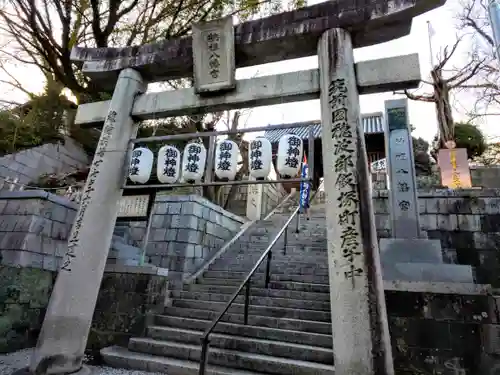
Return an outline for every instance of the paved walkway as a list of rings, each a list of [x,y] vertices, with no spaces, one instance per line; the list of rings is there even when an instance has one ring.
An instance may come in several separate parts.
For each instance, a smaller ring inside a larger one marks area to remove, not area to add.
[[[33,349],[27,349],[3,355],[0,355],[0,375],[11,375],[15,371],[24,367],[28,366],[31,355]],[[113,368],[102,366],[88,366],[92,371],[92,375],[164,375],[166,374],[153,373],[120,369]]]

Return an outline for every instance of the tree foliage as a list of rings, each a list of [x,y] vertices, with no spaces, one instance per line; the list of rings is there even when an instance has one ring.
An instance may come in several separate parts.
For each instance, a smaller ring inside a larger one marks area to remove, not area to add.
[[[467,55],[468,60],[477,67],[473,72],[473,76],[471,80],[461,85],[460,89],[474,94],[475,102],[468,114],[471,119],[486,116],[496,116],[500,115],[500,111],[498,107],[500,104],[500,72],[498,60],[495,54],[494,40],[488,14],[488,0],[465,0],[462,11],[459,15],[459,30],[470,42]],[[470,67],[465,67],[464,70],[468,69],[472,71]]]
[[[474,157],[473,162],[478,165],[489,166],[496,166],[500,165],[500,142],[493,142],[491,143],[487,143],[486,149],[483,154],[478,157]]]
[[[87,152],[93,153],[99,137],[99,132],[94,129],[84,129],[74,125],[73,118],[75,111],[75,104],[69,101],[66,97],[55,92],[50,92],[35,96],[28,102],[12,109],[0,111],[0,155],[8,154],[47,143],[64,142],[65,136],[69,136],[81,144]]]
[[[494,50],[494,41],[488,15],[488,0],[464,0],[462,4],[462,11],[457,15],[458,23],[458,33],[456,41],[442,51],[438,57],[438,62],[432,68],[429,80],[422,80],[424,93],[414,92],[404,92],[409,99],[433,103],[436,109],[439,132],[439,140],[437,147],[442,147],[446,141],[455,139],[455,124],[452,113],[453,109],[453,95],[463,93],[473,97],[473,103],[466,108],[467,115],[472,120],[478,117],[500,115],[500,111],[497,107],[500,103],[500,74],[499,65]],[[459,55],[458,46],[465,46],[465,61],[458,66],[452,64],[450,60]]]
[[[37,2],[30,0],[4,0],[0,8],[0,33],[9,43],[1,51],[0,60],[32,65],[41,70],[47,79],[71,90],[81,103],[90,100],[100,99],[100,91],[84,78],[70,58],[71,48],[77,45],[96,47],[130,46],[153,42],[158,40],[183,37],[190,33],[192,23],[214,19],[231,13],[243,20],[261,13],[270,13],[280,11],[282,2],[277,0],[93,0],[41,0]],[[293,0],[291,7],[302,5],[304,0]],[[13,80],[9,80],[8,84],[13,84],[19,89],[23,89]]]
[[[455,134],[455,125],[452,113],[451,92],[462,88],[473,79],[480,69],[482,61],[471,60],[459,70],[447,69],[451,58],[455,54],[462,39],[458,38],[451,48],[445,47],[442,54],[439,58],[439,62],[432,67],[430,80],[422,80],[423,86],[427,93],[410,92],[405,89],[404,94],[411,100],[433,103],[436,109],[437,120],[438,124],[438,148],[443,147],[447,141],[454,140]]]
[[[4,87],[8,85],[24,93],[37,110],[27,116],[20,117],[10,111],[21,103],[14,103],[10,97],[0,98],[8,107],[1,115],[5,120],[2,152],[15,151],[23,147],[33,146],[56,139],[63,124],[62,118],[68,106],[60,96],[64,88],[68,88],[80,103],[110,99],[110,92],[102,92],[84,77],[77,66],[70,61],[71,50],[74,46],[101,47],[130,46],[153,42],[162,39],[178,38],[190,34],[192,23],[208,20],[231,14],[241,21],[260,15],[282,11],[282,0],[64,0],[41,0],[37,2],[29,0],[4,0],[0,5],[0,40],[5,41],[0,47],[0,71],[7,78],[0,82]],[[177,118],[141,124],[140,134],[168,134],[181,131],[204,131],[220,114],[191,118]],[[28,91],[9,68],[17,64],[34,67],[42,72],[46,80],[46,87],[42,95],[36,95]],[[71,132],[89,151],[93,151],[98,139],[97,133],[71,125]],[[191,79],[167,83],[174,87],[189,85]],[[304,0],[291,0],[289,8],[305,5]],[[48,113],[47,120],[40,120],[40,112]],[[40,109],[43,103],[47,105],[45,109]]]
[[[429,154],[429,143],[425,139],[421,138],[412,137],[413,149],[414,156],[415,170],[417,175],[430,175],[432,172],[432,161]]]
[[[485,139],[484,135],[478,127],[473,124],[469,123],[457,123],[454,125],[455,129],[455,142],[457,148],[467,148],[468,159],[473,159],[479,157],[484,153],[488,146]],[[438,139],[437,134],[433,141],[434,151],[438,150]],[[437,161],[437,154],[433,154],[434,157]]]
[[[470,159],[481,156],[485,151],[487,147],[486,141],[484,136],[481,130],[476,126],[472,124],[468,123],[457,123],[455,126],[455,140],[457,148],[466,148],[467,150],[468,158]]]

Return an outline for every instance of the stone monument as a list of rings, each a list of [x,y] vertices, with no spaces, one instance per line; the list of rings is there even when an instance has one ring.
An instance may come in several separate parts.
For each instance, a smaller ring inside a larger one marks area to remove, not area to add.
[[[365,374],[392,375],[394,371],[378,249],[367,157],[363,130],[360,124],[360,109],[355,76],[353,50],[349,33],[341,29],[334,29],[325,32],[320,41],[318,51],[321,74],[321,114],[323,126],[322,138],[323,154],[332,156],[324,158],[324,180],[326,187],[326,213],[332,325],[335,373],[359,375]]]
[[[73,62],[82,64],[82,72],[101,88],[115,88],[112,100],[79,106],[76,122],[81,125],[104,125],[100,141],[69,242],[69,249],[55,285],[30,370],[38,374],[55,374],[72,373],[81,369],[84,352],[115,221],[118,201],[121,195],[128,142],[137,132],[132,120],[194,114],[321,98],[323,120],[323,155],[335,155],[325,165],[325,181],[332,186],[338,183],[339,191],[327,190],[326,203],[335,367],[336,375],[394,374],[383,293],[378,247],[375,234],[363,133],[359,126],[358,94],[413,88],[418,86],[420,74],[417,55],[401,56],[353,64],[352,49],[387,41],[409,34],[412,18],[445,3],[441,0],[377,0],[352,4],[353,0],[340,0],[326,2],[248,22],[232,27],[229,20],[218,21],[208,26],[194,25],[192,37],[163,41],[148,45],[123,48],[74,48],[71,55]],[[234,67],[249,66],[318,54],[320,69],[234,81]],[[143,83],[192,76],[194,71],[196,84],[194,88],[138,95],[143,92]],[[210,54],[217,48],[228,48],[223,71],[213,72],[213,65],[203,63],[215,57]],[[234,64],[230,45],[234,37]]]
[[[409,120],[407,99],[385,101],[385,113],[386,123],[385,130],[387,165],[389,180],[390,213],[392,237],[388,239],[381,239],[380,244],[383,266],[384,279],[427,282],[458,282],[473,283],[473,275],[471,266],[444,264],[440,240],[427,239],[420,226],[418,198],[412,140]]]

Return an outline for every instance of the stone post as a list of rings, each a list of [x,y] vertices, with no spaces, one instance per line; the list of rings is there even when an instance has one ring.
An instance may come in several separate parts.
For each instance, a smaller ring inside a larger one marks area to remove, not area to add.
[[[335,369],[336,375],[390,375],[394,374],[379,254],[375,227],[364,134],[360,124],[360,113],[354,66],[352,43],[348,32],[341,29],[332,29],[324,33],[319,42],[318,48],[320,77],[322,122],[323,126],[322,139],[326,201],[325,205],[327,230],[333,345]]]
[[[80,206],[75,219],[68,243],[68,249],[63,259],[53,290],[35,351],[30,364],[30,372],[38,374],[59,374],[75,372],[81,369],[84,353],[110,245],[118,209],[118,202],[122,194],[121,185],[123,181],[124,166],[128,142],[135,134],[137,129],[130,115],[134,100],[137,94],[144,91],[145,86],[139,73],[131,69],[125,69],[120,73],[96,151],[83,192]]]
[[[390,206],[390,212],[392,233],[392,237],[397,238],[413,239],[421,237],[419,218],[419,211],[415,167],[411,132],[408,117],[408,106],[407,99],[399,99],[385,101],[385,111],[386,119],[385,134],[387,169],[389,176]]]
[[[262,216],[263,194],[263,184],[248,184],[247,187],[247,200],[246,215],[249,220],[260,220]],[[250,179],[254,179],[251,176]]]

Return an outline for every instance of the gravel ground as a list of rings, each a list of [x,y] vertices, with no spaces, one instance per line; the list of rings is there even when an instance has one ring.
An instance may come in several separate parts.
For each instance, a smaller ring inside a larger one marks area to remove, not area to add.
[[[27,349],[15,352],[4,355],[0,355],[0,375],[10,375],[14,371],[24,367],[28,366],[31,355],[33,349]],[[166,375],[164,374],[147,372],[112,368],[104,366],[89,366],[92,371],[92,375],[162,375]]]

